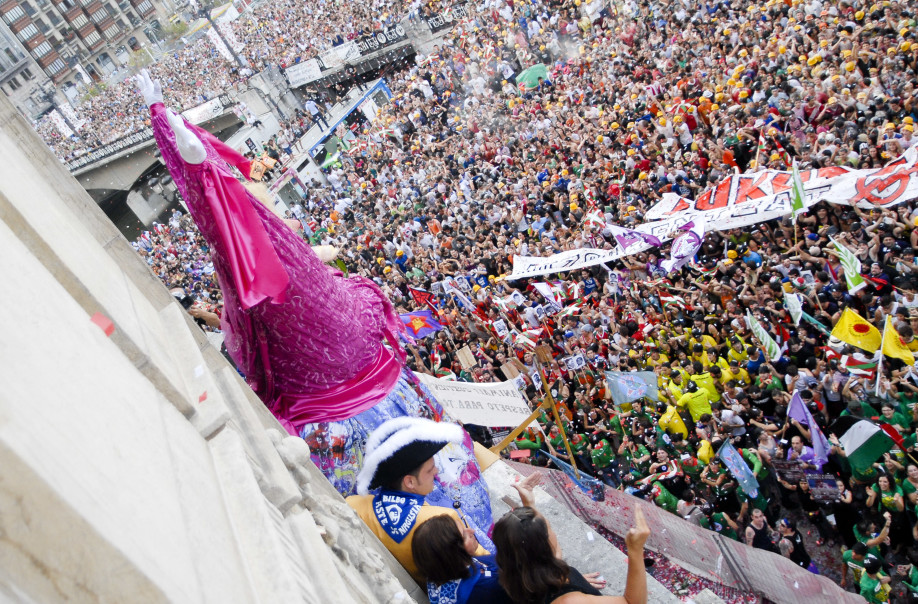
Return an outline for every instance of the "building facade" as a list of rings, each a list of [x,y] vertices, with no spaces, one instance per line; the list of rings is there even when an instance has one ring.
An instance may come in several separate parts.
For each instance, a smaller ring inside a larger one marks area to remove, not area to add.
[[[142,30],[152,22],[167,15],[169,9],[158,0],[0,0],[0,47],[0,65],[5,69],[0,74],[0,88],[26,117],[35,118],[63,99],[55,90],[67,92],[67,98],[73,98],[79,88],[102,80],[128,60],[130,51],[135,51],[148,41]]]

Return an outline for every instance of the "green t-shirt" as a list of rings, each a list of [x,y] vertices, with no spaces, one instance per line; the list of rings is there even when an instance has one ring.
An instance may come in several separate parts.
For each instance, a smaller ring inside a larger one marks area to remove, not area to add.
[[[738,541],[739,541],[739,537],[737,533],[730,525],[727,521],[722,512],[717,512],[711,515],[711,528],[725,537]]]
[[[910,569],[907,581],[903,581],[903,585],[913,593],[918,593],[918,568],[914,565],[910,565]]]
[[[908,418],[902,414],[898,412],[894,412],[891,418],[881,420],[894,426],[898,425],[905,429],[910,429],[911,423]]]
[[[876,578],[872,578],[865,572],[862,576],[859,583],[860,589],[860,595],[866,599],[869,604],[889,602],[890,587],[888,583],[884,584],[879,579],[884,576],[880,573],[877,573]]]
[[[679,499],[670,492],[659,482],[655,482],[653,483],[655,495],[654,500],[657,505],[669,512],[676,514],[678,507]]]
[[[843,561],[852,572],[855,584],[860,585],[860,581],[863,575],[864,562],[863,559],[859,561],[853,559],[853,551],[850,548],[843,553]]]
[[[626,448],[624,452],[624,457],[632,466],[634,472],[641,474],[645,473],[650,466],[649,452],[644,445],[638,445],[635,453],[633,455],[631,450]],[[648,456],[647,460],[639,464],[634,460]]]
[[[609,466],[614,456],[612,448],[606,440],[602,439],[596,445],[591,452],[592,463],[596,468],[603,469]]]
[[[861,542],[867,545],[868,540],[872,539],[874,535],[865,535],[861,534],[856,525],[853,528],[853,533],[857,541]],[[885,560],[881,554],[879,546],[874,546],[872,547],[868,547],[868,553],[873,555],[882,561]]]
[[[726,496],[735,490],[735,484],[729,475],[719,486],[711,486],[712,492],[716,498],[721,498]],[[728,470],[721,466],[717,472],[708,472],[708,480],[715,482],[724,474],[728,474]]]
[[[893,485],[892,489],[885,491],[881,491],[878,485],[875,484],[870,488],[879,495],[879,506],[883,509],[893,512],[899,511],[895,503],[895,495],[897,494],[901,496],[904,495],[902,489],[897,485]]]

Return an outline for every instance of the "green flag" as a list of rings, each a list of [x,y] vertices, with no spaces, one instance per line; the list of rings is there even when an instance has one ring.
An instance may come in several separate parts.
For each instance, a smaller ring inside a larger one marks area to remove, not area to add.
[[[785,306],[790,314],[795,325],[799,325],[803,313],[801,301],[798,295],[793,293],[784,292]]]
[[[844,275],[847,283],[848,293],[852,295],[867,285],[861,274],[861,264],[859,259],[846,247],[840,244],[832,238],[830,238],[837,250],[839,259],[844,269]]]
[[[795,222],[799,215],[806,212],[805,196],[805,192],[802,180],[795,160],[792,166],[792,179],[791,202],[792,217]]]
[[[781,356],[781,350],[779,346],[776,342],[761,325],[758,320],[753,317],[751,313],[747,310],[746,320],[749,327],[754,335],[765,349],[767,357],[771,361],[777,361]]]

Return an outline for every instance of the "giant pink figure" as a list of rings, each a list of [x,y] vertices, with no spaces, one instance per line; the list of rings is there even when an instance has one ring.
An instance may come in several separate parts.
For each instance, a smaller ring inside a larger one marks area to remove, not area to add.
[[[251,163],[238,152],[165,108],[160,86],[144,71],[136,81],[151,111],[152,130],[165,163],[203,237],[207,240],[224,301],[221,324],[228,352],[254,391],[291,434],[303,437],[310,444],[314,461],[343,495],[353,494],[367,436],[381,422],[396,416],[411,415],[443,419],[443,409],[404,364],[404,355],[395,336],[404,327],[378,285],[360,276],[346,278],[323,263],[308,244],[241,184],[230,168],[234,166],[247,178]],[[434,505],[459,505],[474,522],[480,542],[489,547],[490,507],[468,437],[463,447],[446,448],[437,459],[441,469],[441,487],[426,499]]]

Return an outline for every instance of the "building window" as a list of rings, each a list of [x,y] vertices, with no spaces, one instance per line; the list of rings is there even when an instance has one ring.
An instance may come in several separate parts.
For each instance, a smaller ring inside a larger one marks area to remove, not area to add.
[[[60,25],[61,21],[60,17],[53,11],[48,11],[47,15],[52,25],[56,27]]]
[[[21,86],[17,78],[15,77],[14,77],[9,80],[10,89],[14,91],[20,88]]]
[[[88,19],[85,15],[81,13],[71,22],[72,29],[79,30],[88,23]]]
[[[35,36],[39,33],[38,28],[34,24],[30,24],[17,33],[17,37],[22,41],[25,42]]]
[[[66,12],[75,7],[76,6],[73,0],[63,0],[59,3],[59,7],[63,7],[61,12]]]
[[[37,46],[33,51],[34,56],[39,58],[44,56],[51,52],[52,48],[51,44],[46,41]]]
[[[21,4],[25,11],[29,16],[34,16],[36,13],[36,9],[33,7],[27,2],[22,1]]]
[[[61,59],[57,59],[51,63],[47,68],[47,72],[52,75],[58,73],[66,67],[66,63]]]
[[[139,4],[137,8],[141,13],[145,13],[152,10],[152,5],[149,0],[145,0]]]
[[[99,10],[91,14],[92,21],[96,23],[100,23],[108,18],[108,14],[103,10]]]
[[[34,76],[30,70],[27,67],[22,69],[20,73],[25,80],[30,80],[34,78]]]
[[[47,35],[50,30],[49,26],[41,19],[36,19],[34,22],[42,33]]]
[[[84,41],[87,46],[91,46],[95,44],[102,39],[99,33],[94,31],[84,38]]]
[[[3,20],[9,25],[13,23],[25,15],[25,13],[20,6],[15,6],[7,12],[3,14]]]
[[[17,57],[15,53],[8,47],[5,47],[4,50],[8,59],[13,63],[15,63],[19,61],[19,57]]]

